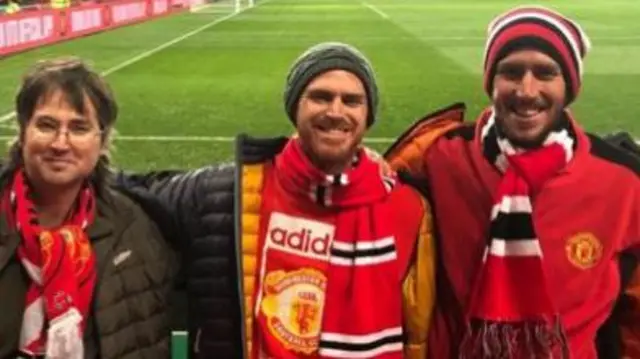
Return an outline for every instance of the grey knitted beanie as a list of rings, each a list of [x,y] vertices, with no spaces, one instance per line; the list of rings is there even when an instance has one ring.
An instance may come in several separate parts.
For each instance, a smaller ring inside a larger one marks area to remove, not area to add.
[[[369,61],[360,51],[349,45],[335,42],[327,42],[318,44],[308,49],[296,60],[291,68],[286,80],[286,85],[284,93],[284,103],[285,109],[291,121],[295,124],[296,120],[296,115],[299,99],[307,85],[317,76],[325,72],[333,70],[344,70],[355,74],[363,83],[368,99],[368,112],[367,125],[370,126],[375,122],[378,103],[378,90],[373,69]]]

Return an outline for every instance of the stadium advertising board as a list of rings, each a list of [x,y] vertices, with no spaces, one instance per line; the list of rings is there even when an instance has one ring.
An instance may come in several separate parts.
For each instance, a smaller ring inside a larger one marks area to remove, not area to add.
[[[49,10],[31,11],[20,14],[0,15],[0,57],[66,40],[99,32],[114,28],[148,20],[186,9],[185,2],[181,0],[123,0],[100,4],[86,4],[62,10]]]

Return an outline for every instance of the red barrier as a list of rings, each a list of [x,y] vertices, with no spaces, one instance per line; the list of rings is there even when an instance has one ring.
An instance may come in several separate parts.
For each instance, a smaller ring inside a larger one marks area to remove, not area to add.
[[[132,0],[128,1],[124,1],[107,6],[107,12],[110,26],[114,27],[141,21],[149,17],[147,9],[149,4],[147,1]]]
[[[62,10],[44,10],[6,16],[0,16],[0,57],[66,40],[152,19],[161,16],[181,11],[186,9],[185,2],[181,0],[124,0],[110,3],[82,5]]]
[[[62,21],[65,25],[65,29],[61,32],[61,36],[67,38],[71,38],[91,34],[102,30],[108,26],[104,14],[104,6],[100,5],[88,5],[70,9],[64,13],[60,12]]]
[[[170,5],[171,5],[169,0],[152,0],[150,10],[151,8],[151,16],[159,16],[168,13],[171,9]]]
[[[16,14],[10,17],[0,17],[0,57],[15,52],[22,51],[54,42],[58,40],[60,31],[60,24],[58,12],[50,10],[31,12],[23,14]]]

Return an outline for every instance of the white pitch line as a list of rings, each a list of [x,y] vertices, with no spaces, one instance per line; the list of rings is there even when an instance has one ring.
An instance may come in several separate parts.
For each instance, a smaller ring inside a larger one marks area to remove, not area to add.
[[[0,117],[0,124],[7,122],[14,118],[16,114],[15,111],[12,111]]]
[[[120,70],[137,62],[155,54],[186,39],[195,35],[211,27],[236,16],[248,8],[244,8],[239,11],[232,13],[208,23],[170,41],[150,50],[144,52],[132,58],[106,70],[101,75],[106,76],[112,73]]]
[[[368,8],[379,15],[384,19],[389,19],[389,15],[384,12],[374,5],[370,4],[366,2],[361,3],[366,7]]]
[[[247,7],[243,8],[237,12],[232,13],[216,19],[208,23],[185,34],[171,40],[152,49],[146,51],[134,57],[108,69],[101,73],[102,76],[106,76],[120,70],[157,53],[186,39],[195,35],[205,30],[234,17],[249,9],[254,8],[270,1],[270,0],[259,1],[254,7]],[[6,122],[14,118],[16,114],[15,111],[13,111],[4,115],[0,116],[0,123]]]

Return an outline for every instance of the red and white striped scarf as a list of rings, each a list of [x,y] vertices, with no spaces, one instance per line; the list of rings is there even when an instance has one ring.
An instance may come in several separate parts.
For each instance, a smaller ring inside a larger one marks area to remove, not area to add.
[[[260,237],[263,242],[259,263],[258,291],[255,308],[254,343],[252,358],[296,359],[301,358],[367,358],[394,359],[403,358],[401,289],[395,241],[389,221],[391,208],[384,203],[395,179],[383,176],[378,164],[361,151],[355,166],[339,176],[328,176],[314,167],[303,153],[297,140],[291,140],[277,158],[263,193],[262,217],[265,221]]]
[[[93,190],[86,186],[79,194],[75,209],[68,220],[56,229],[44,229],[38,223],[37,212],[31,198],[33,194],[30,190],[23,170],[18,170],[15,174],[10,188],[4,194],[5,211],[8,221],[21,235],[21,242],[16,252],[31,280],[26,297],[26,303],[20,338],[20,350],[26,354],[35,355],[44,355],[48,358],[83,359],[83,332],[90,306],[96,277],[94,254],[84,230],[93,220],[95,208]]]
[[[535,231],[532,214],[532,200],[547,180],[556,174],[573,158],[575,139],[568,119],[549,134],[541,147],[535,149],[523,150],[515,147],[497,130],[493,109],[485,110],[478,123],[480,129],[484,155],[503,175],[495,195],[491,216],[490,231],[482,268],[476,281],[468,312],[469,328],[461,349],[461,358],[547,358],[559,349],[565,350],[566,346],[557,312],[547,288],[541,245]]]

